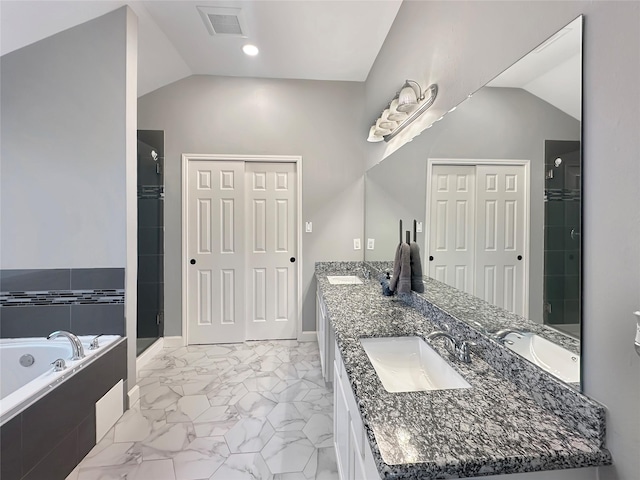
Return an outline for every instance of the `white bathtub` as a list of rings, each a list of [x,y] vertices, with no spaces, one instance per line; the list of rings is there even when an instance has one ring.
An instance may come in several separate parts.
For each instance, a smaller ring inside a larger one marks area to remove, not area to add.
[[[71,360],[72,354],[70,341],[65,338],[58,338],[51,340],[40,338],[0,339],[0,426],[34,403],[48,392],[115,346],[122,338],[116,335],[104,335],[99,338],[100,348],[90,351],[89,346],[95,335],[79,337],[83,345],[86,357],[76,361]],[[67,368],[59,372],[54,372],[52,362],[60,358],[65,360]],[[19,360],[25,355],[33,357],[33,365],[24,367]]]

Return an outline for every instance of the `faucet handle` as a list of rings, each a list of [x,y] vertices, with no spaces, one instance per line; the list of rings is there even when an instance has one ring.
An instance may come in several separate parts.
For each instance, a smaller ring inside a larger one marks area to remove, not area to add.
[[[50,364],[54,366],[53,371],[55,372],[59,372],[64,370],[67,368],[66,365],[65,360],[61,358],[59,358]]]
[[[470,354],[471,352],[471,347],[476,347],[477,345],[476,343],[467,341],[462,341],[457,349],[458,355],[459,360],[465,363],[471,363],[471,358]]]
[[[95,350],[99,348],[100,347],[99,342],[99,337],[103,336],[102,335],[101,333],[93,338],[88,348],[90,349],[88,350]]]

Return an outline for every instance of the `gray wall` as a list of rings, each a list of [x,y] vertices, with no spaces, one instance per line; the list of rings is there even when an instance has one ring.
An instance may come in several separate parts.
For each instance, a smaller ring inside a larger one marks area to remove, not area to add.
[[[376,250],[364,252],[366,260],[392,260],[398,239],[397,222],[400,217],[409,223],[413,219],[424,222],[426,215],[426,166],[428,158],[493,159],[529,159],[531,167],[531,185],[529,318],[542,323],[544,248],[544,141],[549,139],[560,140],[580,140],[580,122],[544,101],[522,89],[485,87],[459,105],[457,109],[367,172],[366,191],[366,216],[365,227],[366,237],[376,239]],[[423,245],[429,230],[427,226],[417,240]]]
[[[353,238],[363,238],[363,199],[364,145],[360,142],[364,92],[363,84],[354,83],[192,76],[141,97],[138,104],[138,128],[165,130],[165,336],[181,335],[181,157],[182,153],[229,154],[302,155],[303,159],[302,206],[302,221],[313,221],[313,233],[303,233],[303,331],[315,330],[314,262],[328,260],[362,260],[362,251],[353,251]]]
[[[125,266],[125,106],[125,10],[118,10],[8,54],[1,57],[1,173],[0,177],[2,269],[117,267]]]
[[[1,57],[1,139],[0,190],[1,242],[0,269],[68,269],[125,268],[125,313],[127,334],[135,339],[136,283],[136,113],[137,23],[130,9],[125,7],[72,28]],[[135,342],[128,342],[128,377],[135,383]],[[114,320],[121,328],[122,314]]]
[[[640,359],[633,350],[634,321],[631,313],[640,307],[640,227],[640,190],[637,185],[640,174],[640,89],[640,2],[456,2],[434,1],[429,2],[404,2],[367,81],[367,115],[362,125],[362,133],[379,113],[405,78],[417,79],[423,84],[438,83],[441,91],[433,107],[437,113],[445,112],[580,14],[585,14],[583,63],[584,75],[583,145],[584,149],[584,225],[583,234],[584,260],[582,360],[584,392],[608,407],[607,444],[613,455],[614,466],[598,469],[599,480],[636,480],[640,467],[640,411],[637,406],[640,395]],[[596,478],[593,470],[521,476],[517,478],[580,479]],[[373,165],[381,159],[388,147],[377,145],[369,147],[368,164]]]

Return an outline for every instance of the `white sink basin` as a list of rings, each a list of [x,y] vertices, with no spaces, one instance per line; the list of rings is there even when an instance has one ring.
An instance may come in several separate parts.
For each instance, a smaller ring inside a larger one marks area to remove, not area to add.
[[[386,391],[391,392],[405,392],[435,390],[467,388],[471,387],[458,372],[451,367],[443,358],[420,337],[405,337],[363,338],[360,341]]]
[[[580,356],[536,334],[530,333],[509,333],[504,338],[504,345],[558,378],[566,382],[573,383],[580,381]]]
[[[363,284],[362,280],[356,276],[327,276],[329,283],[335,285],[358,284]]]

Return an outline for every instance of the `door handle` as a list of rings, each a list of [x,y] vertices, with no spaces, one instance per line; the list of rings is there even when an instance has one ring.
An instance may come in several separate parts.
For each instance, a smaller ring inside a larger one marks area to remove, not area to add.
[[[291,257],[290,260],[291,263],[295,263],[296,259],[295,257]]]
[[[191,259],[190,262],[191,266],[192,265],[196,264],[196,260],[195,259]]]

